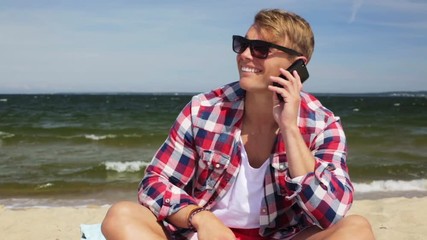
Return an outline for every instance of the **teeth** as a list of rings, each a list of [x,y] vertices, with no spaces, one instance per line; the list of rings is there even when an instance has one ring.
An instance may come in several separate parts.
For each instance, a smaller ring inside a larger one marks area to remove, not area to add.
[[[241,70],[244,72],[258,73],[261,72],[260,70],[253,68],[246,67],[242,67]]]

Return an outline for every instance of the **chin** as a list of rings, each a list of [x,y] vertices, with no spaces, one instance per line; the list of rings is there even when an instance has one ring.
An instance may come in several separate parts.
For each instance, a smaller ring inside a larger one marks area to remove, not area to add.
[[[241,77],[239,81],[240,87],[243,89],[247,91],[253,91],[266,90],[268,85],[266,83],[262,82],[258,79],[243,77]]]
[[[246,77],[241,77],[239,81],[240,87],[245,90],[249,90],[254,84],[254,80]]]

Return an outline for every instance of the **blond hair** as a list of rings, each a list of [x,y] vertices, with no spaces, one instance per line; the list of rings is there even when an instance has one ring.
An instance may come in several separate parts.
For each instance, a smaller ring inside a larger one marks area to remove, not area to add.
[[[273,38],[270,40],[277,42],[284,42],[289,46],[285,46],[295,50],[301,53],[309,60],[310,60],[314,50],[314,35],[309,24],[305,19],[294,13],[279,9],[263,9],[257,13],[254,19],[254,25],[260,28],[263,34],[267,34],[267,36]]]

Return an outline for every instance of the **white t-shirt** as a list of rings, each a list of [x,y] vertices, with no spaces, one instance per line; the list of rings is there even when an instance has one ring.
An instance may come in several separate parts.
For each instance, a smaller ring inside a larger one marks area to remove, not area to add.
[[[250,166],[247,154],[242,143],[242,149],[241,153],[242,161],[241,166],[236,181],[231,188],[225,195],[211,210],[226,226],[234,228],[248,229],[249,228],[260,228],[260,222],[259,224],[261,203],[263,199],[263,185],[266,171],[270,161],[266,160],[260,168],[254,168]]]

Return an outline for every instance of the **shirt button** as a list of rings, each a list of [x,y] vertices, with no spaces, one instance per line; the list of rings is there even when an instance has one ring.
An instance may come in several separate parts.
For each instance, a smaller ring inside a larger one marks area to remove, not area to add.
[[[262,210],[262,213],[266,213],[266,209],[264,207]]]
[[[221,166],[218,162],[215,166],[216,168],[220,168]]]
[[[330,171],[334,171],[336,168],[334,164],[333,163],[329,163],[326,168],[326,169]]]
[[[165,199],[166,204],[167,203],[170,203],[170,199]]]

